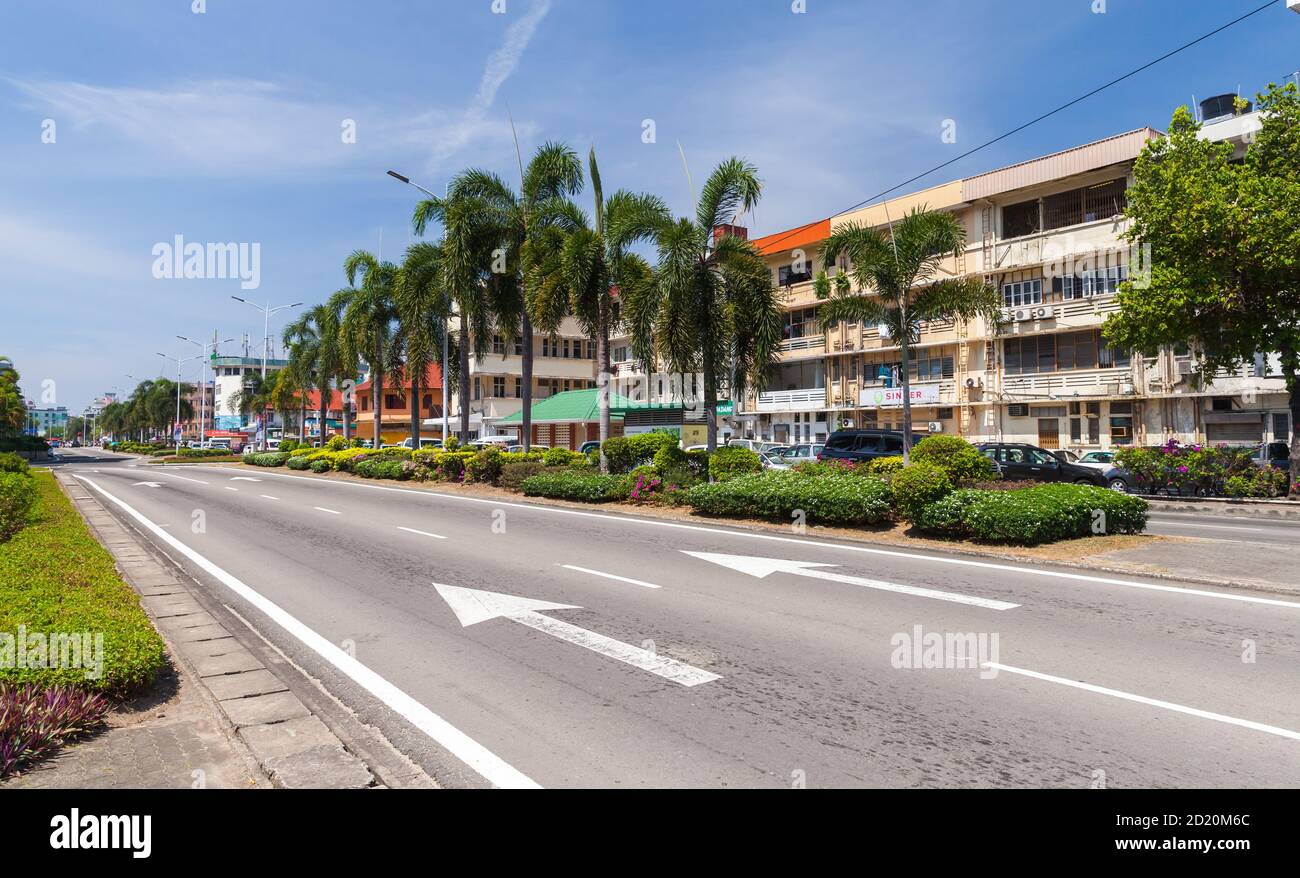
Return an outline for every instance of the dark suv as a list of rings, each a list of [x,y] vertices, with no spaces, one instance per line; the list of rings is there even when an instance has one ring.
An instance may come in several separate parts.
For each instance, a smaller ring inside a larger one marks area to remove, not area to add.
[[[1032,445],[1015,443],[984,443],[977,446],[980,451],[996,463],[1006,480],[1025,481],[1084,483],[1104,487],[1113,487],[1105,472],[1099,469],[1070,463],[1061,459],[1049,451]]]
[[[856,461],[868,461],[883,457],[902,456],[905,438],[901,432],[884,430],[861,429],[859,430],[843,430],[832,433],[821,452],[817,454],[818,460],[838,459]],[[920,441],[921,436],[913,434],[913,445]]]

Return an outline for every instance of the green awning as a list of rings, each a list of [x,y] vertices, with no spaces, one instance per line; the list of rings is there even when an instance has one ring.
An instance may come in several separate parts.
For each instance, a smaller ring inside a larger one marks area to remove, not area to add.
[[[532,423],[563,423],[586,422],[595,423],[599,421],[599,410],[598,389],[590,388],[559,393],[533,404],[531,411]],[[655,409],[674,409],[682,406],[668,403],[652,403],[638,402],[616,393],[610,393],[610,408],[612,416],[620,417],[628,411]],[[522,412],[517,412],[495,421],[496,425],[518,424],[522,422]]]

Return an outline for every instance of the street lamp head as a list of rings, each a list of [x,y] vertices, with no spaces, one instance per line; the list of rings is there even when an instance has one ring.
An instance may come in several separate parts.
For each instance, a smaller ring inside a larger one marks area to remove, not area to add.
[[[231,295],[231,298],[237,301],[239,301],[244,303],[248,303],[247,300],[242,299],[242,298],[237,296]]]
[[[386,174],[405,184],[410,184],[410,179],[407,177],[393,170],[389,170]]]

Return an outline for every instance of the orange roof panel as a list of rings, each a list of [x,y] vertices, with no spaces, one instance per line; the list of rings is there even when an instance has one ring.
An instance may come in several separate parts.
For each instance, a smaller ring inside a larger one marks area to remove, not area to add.
[[[753,240],[754,244],[763,255],[770,255],[814,244],[818,244],[830,237],[831,229],[830,219],[826,218],[806,225]]]

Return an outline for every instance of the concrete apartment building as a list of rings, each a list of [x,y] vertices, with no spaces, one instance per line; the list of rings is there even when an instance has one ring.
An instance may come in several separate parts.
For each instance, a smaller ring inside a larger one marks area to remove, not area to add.
[[[522,338],[507,339],[495,334],[487,354],[482,357],[470,356],[470,397],[468,401],[471,437],[519,432],[519,426],[498,426],[499,421],[522,410]],[[595,387],[596,374],[595,342],[587,338],[574,318],[565,318],[554,336],[534,334],[533,380],[532,397],[535,403],[559,393]],[[453,386],[449,413],[453,433],[458,429],[462,402]],[[548,444],[545,436],[539,438],[535,435],[533,441]]]
[[[1135,160],[1146,142],[1163,135],[1146,127],[929,189],[754,241],[767,257],[787,312],[780,363],[772,369],[765,392],[748,395],[729,425],[736,435],[779,442],[818,441],[840,427],[900,428],[899,346],[878,327],[844,324],[822,333],[816,322],[815,273],[848,267],[823,265],[819,248],[834,229],[850,221],[882,228],[919,206],[953,212],[967,229],[966,249],[943,262],[940,275],[981,277],[1003,294],[1001,327],[975,321],[940,321],[923,326],[912,353],[911,384],[914,426],[920,431],[951,433],[977,441],[1023,441],[1047,448],[1088,450],[1167,441],[1246,443],[1288,439],[1292,430],[1276,356],[1263,355],[1239,372],[1201,382],[1195,374],[1194,351],[1184,348],[1147,352],[1112,350],[1100,335],[1101,326],[1118,308],[1114,295],[1119,283],[1143,267],[1123,237],[1129,222],[1122,217]],[[1207,119],[1203,136],[1244,145],[1259,123],[1254,112]]]

